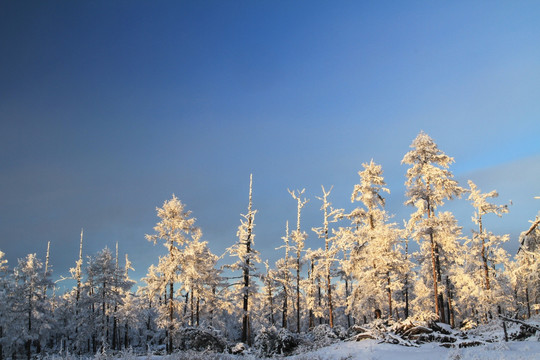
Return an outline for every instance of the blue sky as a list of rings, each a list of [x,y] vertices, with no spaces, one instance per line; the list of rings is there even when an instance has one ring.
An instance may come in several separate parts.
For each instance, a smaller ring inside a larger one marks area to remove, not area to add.
[[[470,178],[484,191],[499,190],[501,203],[513,202],[508,215],[487,221],[494,231],[512,234],[508,249],[515,253],[518,235],[538,213],[540,189],[540,41],[540,4],[536,1],[437,2],[421,1],[321,1],[103,1],[81,2],[53,1],[4,1],[0,6],[0,246],[12,264],[31,251],[44,258],[47,241],[51,241],[51,258],[56,276],[67,274],[77,255],[80,229],[84,227],[86,256],[118,241],[121,253],[129,252],[139,278],[165,249],[143,239],[157,221],[155,209],[175,193],[193,212],[212,250],[219,254],[234,242],[240,215],[247,207],[249,173],[254,175],[254,206],[257,210],[256,245],[265,259],[275,260],[286,220],[295,221],[295,204],[286,189],[305,188],[310,200],[303,217],[305,231],[320,225],[320,185],[335,186],[331,198],[335,206],[351,210],[350,196],[363,162],[381,163],[391,192],[386,206],[400,224],[412,211],[403,205],[406,167],[399,163],[418,131],[425,130],[456,163],[450,168],[464,187]],[[459,218],[465,234],[470,234],[472,209],[464,199],[447,204]],[[307,246],[320,246],[311,230]]]

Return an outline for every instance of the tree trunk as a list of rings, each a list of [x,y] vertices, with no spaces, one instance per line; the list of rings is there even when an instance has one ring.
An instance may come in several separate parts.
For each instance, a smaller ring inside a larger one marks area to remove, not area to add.
[[[185,319],[186,317],[188,305],[189,300],[190,292],[188,291],[185,296],[185,300],[183,314],[183,318]]]
[[[321,281],[319,275],[317,278],[317,284],[318,298],[318,302],[317,300],[319,311],[322,309],[322,294]],[[318,321],[320,326],[323,322],[323,320],[321,316],[318,316]]]
[[[197,328],[200,324],[200,297],[197,297],[196,306],[196,322]]]
[[[243,306],[242,334],[242,342],[247,342],[250,347],[251,345],[251,337],[249,333],[249,294],[250,276],[249,272],[250,262],[249,254],[251,253],[251,238],[253,222],[252,203],[252,177],[250,174],[249,206],[248,204],[248,221],[246,245],[246,255],[245,266],[243,270],[244,283]]]
[[[28,336],[31,336],[32,326],[32,291],[31,291],[28,297]],[[27,359],[30,360],[31,356],[31,341],[29,338],[26,343],[26,347]]]
[[[301,312],[300,305],[300,285],[299,287],[300,279],[300,272],[299,267],[300,269],[300,262],[298,258],[297,261],[297,266],[296,287],[296,329],[297,333],[300,333],[300,316]]]
[[[270,284],[269,283],[268,291],[270,310],[270,321],[272,325],[275,325],[274,315],[273,302],[272,289]]]
[[[191,292],[190,301],[190,326],[194,326],[194,292],[192,288]]]
[[[214,318],[214,306],[212,305],[209,310],[210,324],[212,326],[214,326],[213,320]],[[212,290],[213,298],[211,299],[215,299],[216,289],[215,285],[214,287],[213,285]]]
[[[151,338],[150,334],[151,326],[151,318],[150,311],[148,313],[148,317],[146,323],[146,331],[147,329],[146,336],[146,349],[148,352],[148,344]],[[150,299],[148,308],[149,310],[152,308],[152,303]]]
[[[435,245],[434,238],[432,233],[430,233],[431,252],[432,268],[433,286],[434,298],[435,308],[435,312],[439,317],[439,321],[441,316],[439,306],[438,290],[437,271],[435,252]]]
[[[168,354],[171,354],[173,350],[173,340],[172,336],[173,328],[173,305],[174,289],[174,285],[172,281],[171,281],[169,285],[170,296],[169,301],[169,316],[168,337],[168,343],[167,350]]]
[[[390,272],[387,272],[387,290],[389,309],[389,317],[392,318],[392,292],[390,286],[391,285]]]
[[[115,314],[113,317],[113,322],[112,341],[112,348],[113,350],[117,350],[117,331],[118,333],[117,325],[117,321],[116,314],[117,308],[115,305]]]
[[[313,275],[314,271],[314,263],[312,258],[311,262],[310,271],[309,277],[311,281],[310,294],[311,300],[313,300],[313,291],[314,279]],[[313,304],[310,308],[309,311],[309,329],[313,328],[314,326],[314,316],[313,309],[314,301]]]
[[[405,287],[404,291],[405,303],[405,307],[404,312],[405,318],[406,320],[409,316],[409,298],[408,279],[408,273],[405,278]]]
[[[435,256],[436,262],[437,278],[438,284],[443,284],[442,275],[442,268],[440,260],[439,247],[439,246],[435,241]],[[440,319],[441,322],[445,323],[449,323],[449,321],[447,317],[446,316],[444,304],[445,304],[444,296],[444,292],[440,291],[438,295],[439,299]]]
[[[346,301],[348,302],[350,294],[349,287],[348,277],[346,275],[345,277],[345,283]],[[347,313],[347,318],[348,328],[352,327],[351,326],[351,318],[349,313]]]
[[[248,342],[248,325],[249,318],[248,314],[249,306],[249,295],[248,291],[249,287],[249,269],[245,267],[244,272],[244,285],[243,306],[243,310],[242,333],[242,342]],[[247,262],[249,265],[249,260]]]
[[[127,320],[125,324],[124,342],[124,349],[127,349],[129,346],[129,328]]]
[[[287,323],[287,319],[288,313],[287,315],[288,309],[288,297],[287,292],[285,284],[283,287],[284,295],[283,303],[282,316],[282,328],[287,329],[288,324]]]
[[[526,286],[525,289],[526,300],[527,308],[527,318],[530,318],[531,316],[531,311],[530,304],[529,293],[528,286]]]
[[[327,276],[327,289],[328,297],[329,317],[329,324],[332,329],[334,325],[333,316],[333,310],[332,293],[331,282],[330,271],[328,267]]]
[[[329,325],[332,329],[334,325],[333,316],[333,305],[332,298],[331,275],[331,271],[330,264],[331,263],[327,262],[326,274],[327,280],[327,289],[328,303],[329,321]],[[325,221],[325,249],[327,254],[329,250],[328,228],[327,225],[327,221]],[[325,220],[327,216],[327,211],[325,207]]]
[[[481,236],[482,242],[481,255],[483,263],[485,282],[486,290],[489,291],[490,289],[489,270],[486,251],[485,240],[483,235],[482,220],[480,216],[479,221],[479,236]]]
[[[454,308],[452,304],[453,298],[452,293],[450,287],[450,281],[447,275],[446,280],[447,295],[448,307],[448,317],[450,325],[453,329],[455,327],[455,323]]]
[[[82,257],[83,235],[83,229],[81,229],[81,234],[79,254],[79,259],[76,265],[75,275],[77,283],[76,295],[75,312],[75,319],[76,325],[75,329],[76,339],[76,344],[77,352],[80,356],[81,352],[81,342],[78,335],[79,331],[79,306],[81,286],[81,275]]]
[[[404,312],[405,318],[406,320],[409,316],[409,274],[408,271],[405,277],[404,291],[405,303],[405,307]],[[410,259],[409,258],[408,253],[408,246],[409,240],[407,237],[405,245],[405,250],[406,260]]]

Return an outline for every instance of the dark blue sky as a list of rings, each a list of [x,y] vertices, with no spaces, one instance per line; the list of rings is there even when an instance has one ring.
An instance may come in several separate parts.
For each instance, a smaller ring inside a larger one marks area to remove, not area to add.
[[[47,241],[51,241],[51,257],[56,276],[67,275],[77,256],[79,232],[84,227],[86,256],[119,241],[121,254],[128,252],[140,278],[165,250],[143,239],[157,221],[155,209],[174,193],[192,210],[213,251],[219,254],[234,242],[240,215],[247,207],[249,173],[254,173],[254,207],[259,210],[255,237],[263,258],[275,260],[286,220],[295,221],[295,204],[286,189],[304,188],[311,201],[305,208],[304,229],[320,225],[320,185],[334,185],[333,204],[351,210],[350,196],[363,162],[373,161],[382,164],[391,192],[387,206],[399,224],[412,211],[403,206],[406,167],[399,163],[418,131],[425,130],[456,163],[451,169],[464,187],[470,178],[484,191],[499,190],[501,204],[513,200],[510,214],[491,221],[492,230],[513,235],[508,250],[516,250],[517,236],[538,212],[540,189],[540,21],[539,1],[434,2],[424,1],[325,2],[311,1],[3,1],[0,5],[0,244],[13,267],[17,259],[32,251],[44,258]],[[472,209],[465,200],[457,200],[446,209],[456,211],[466,234],[470,234]],[[320,246],[311,230],[307,246]]]

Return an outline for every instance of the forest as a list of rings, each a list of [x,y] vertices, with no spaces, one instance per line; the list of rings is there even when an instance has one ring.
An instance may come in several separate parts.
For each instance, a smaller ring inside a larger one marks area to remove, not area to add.
[[[84,234],[81,230],[79,258],[74,260],[69,276],[74,285],[68,292],[58,293],[53,281],[49,253],[44,260],[31,253],[14,265],[8,264],[0,250],[0,359],[32,358],[54,353],[83,355],[114,354],[129,349],[138,354],[167,354],[187,350],[239,353],[252,349],[263,356],[290,353],[300,344],[322,338],[379,338],[409,346],[428,339],[419,335],[433,333],[434,326],[450,336],[505,319],[509,323],[521,323],[533,330],[535,325],[526,322],[540,311],[540,216],[531,215],[531,226],[521,232],[517,254],[509,254],[503,246],[510,236],[494,233],[483,224],[486,217],[501,217],[509,211],[507,204],[496,204],[496,190],[482,191],[471,180],[466,184],[458,184],[449,168],[455,159],[440,150],[434,140],[420,131],[401,160],[406,166],[406,203],[414,211],[404,224],[395,223],[385,209],[385,194],[389,193],[381,166],[372,160],[363,164],[350,198],[357,207],[349,213],[332,205],[331,188],[322,187],[320,227],[309,229],[302,227],[302,210],[307,201],[303,190],[289,191],[297,206],[296,218],[283,229],[282,243],[275,245],[282,257],[274,264],[261,260],[255,241],[256,205],[252,198],[253,180],[246,192],[247,208],[239,223],[236,242],[222,256],[212,253],[188,207],[174,195],[157,210],[157,224],[145,240],[166,248],[166,252],[149,267],[146,275],[138,284],[130,278],[131,264],[128,258],[120,259],[118,252],[107,248],[84,258]],[[462,197],[470,202],[471,215],[476,226],[472,233],[461,227],[453,214],[444,209],[445,202]],[[324,247],[309,250],[305,247],[307,236],[322,238]],[[418,244],[410,251],[412,241]],[[219,265],[220,258],[228,264]]]

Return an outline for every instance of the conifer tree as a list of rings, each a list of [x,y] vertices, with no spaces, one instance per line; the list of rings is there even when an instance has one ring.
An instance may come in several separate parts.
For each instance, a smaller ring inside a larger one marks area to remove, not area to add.
[[[514,289],[518,304],[518,309],[525,317],[530,318],[532,314],[531,303],[540,304],[540,211],[533,222],[531,220],[531,225],[528,230],[520,233],[520,247],[516,256],[514,274]],[[519,309],[522,302],[524,305],[524,310]],[[536,313],[538,314],[540,307],[536,305]],[[519,301],[519,296],[524,301]]]
[[[316,197],[323,202],[321,209],[323,212],[323,226],[321,227],[312,229],[319,237],[324,239],[325,243],[325,247],[321,257],[321,264],[324,268],[324,275],[326,282],[326,298],[329,327],[334,327],[334,318],[333,314],[334,310],[334,304],[332,300],[332,286],[331,282],[332,274],[332,266],[337,254],[337,247],[331,244],[331,238],[329,235],[329,224],[337,222],[343,215],[343,209],[336,209],[332,208],[328,198],[332,190],[333,186],[327,191],[325,190],[324,186],[321,186],[323,194],[323,197]]]
[[[352,265],[357,284],[356,290],[354,294],[354,302],[357,309],[366,309],[370,308],[375,312],[385,301],[388,305],[387,317],[393,317],[393,292],[402,288],[401,279],[405,276],[401,275],[409,270],[402,252],[402,231],[397,228],[396,224],[388,222],[389,216],[384,209],[385,201],[381,193],[390,192],[385,183],[381,166],[376,164],[371,159],[371,162],[362,164],[365,170],[359,171],[360,183],[355,185],[350,201],[361,201],[365,208],[356,208],[352,215],[356,226],[354,236],[360,238],[355,242],[364,244],[362,251],[357,254]]]
[[[194,237],[192,242],[190,242],[179,256],[179,265],[182,270],[179,276],[179,280],[183,289],[190,297],[190,302],[189,306],[190,312],[190,325],[199,327],[200,323],[201,313],[205,312],[209,315],[212,310],[211,308],[218,305],[214,291],[221,283],[220,272],[216,267],[218,257],[210,251],[206,241],[200,241],[202,234],[200,231],[198,236]],[[201,305],[208,307],[207,309],[201,309]]]
[[[160,258],[160,271],[165,280],[169,290],[167,310],[167,316],[163,316],[165,311],[163,307],[159,308],[162,321],[162,325],[166,328],[168,333],[167,350],[169,354],[173,352],[173,334],[178,325],[174,312],[175,306],[174,289],[174,285],[177,280],[178,266],[178,258],[180,251],[185,245],[189,241],[189,237],[197,234],[199,230],[194,226],[195,218],[190,217],[191,211],[186,210],[184,205],[174,194],[171,200],[165,201],[162,208],[157,208],[157,215],[161,219],[154,228],[156,234],[152,235],[146,235],[147,240],[156,244],[157,240],[163,240],[168,252],[167,256]]]
[[[257,211],[252,209],[252,175],[250,175],[249,201],[247,214],[242,215],[243,218],[237,232],[238,242],[227,250],[231,255],[238,258],[237,262],[229,266],[232,270],[241,270],[243,280],[241,285],[242,303],[242,330],[241,341],[251,344],[250,321],[250,308],[249,306],[250,294],[254,293],[256,288],[251,279],[255,271],[255,264],[260,262],[259,253],[253,247],[255,234],[253,233],[254,223],[254,217]]]
[[[296,321],[297,328],[296,329],[299,334],[301,330],[300,321],[301,314],[300,299],[301,295],[300,290],[300,282],[301,278],[300,275],[302,262],[301,255],[304,248],[305,241],[307,238],[307,233],[301,231],[300,223],[301,219],[301,210],[309,200],[307,199],[301,199],[301,197],[304,193],[306,189],[302,189],[302,191],[294,191],[288,190],[291,195],[297,202],[297,226],[295,231],[290,235],[295,245],[294,246],[296,253],[296,262],[295,266],[296,272]]]
[[[268,323],[272,326],[274,326],[276,322],[275,311],[274,299],[276,291],[277,280],[276,279],[276,271],[271,269],[267,260],[264,263],[266,270],[265,274],[261,278],[264,285],[263,289],[264,297],[266,301],[267,313],[268,313],[267,318]]]
[[[475,265],[475,274],[481,273],[482,283],[478,301],[485,307],[486,311],[492,314],[497,312],[497,308],[501,306],[502,297],[501,288],[503,284],[504,276],[496,276],[501,270],[508,257],[501,245],[509,239],[508,235],[499,236],[487,231],[483,220],[486,215],[493,214],[499,217],[508,212],[508,205],[498,205],[488,202],[488,198],[495,198],[499,196],[495,190],[488,193],[482,193],[478,187],[473,182],[469,180],[470,193],[468,199],[472,204],[475,210],[474,215],[472,218],[473,222],[478,225],[478,230],[473,232],[470,255],[475,256],[475,259],[471,259],[471,263]]]
[[[285,256],[277,261],[275,265],[276,269],[276,280],[280,285],[281,290],[278,296],[281,300],[282,305],[281,307],[282,317],[281,328],[288,329],[289,308],[289,304],[288,300],[293,292],[292,288],[290,271],[292,267],[292,259],[289,255],[292,249],[289,243],[290,242],[289,225],[287,220],[286,225],[286,232],[284,237],[282,237],[284,245],[275,250],[283,248],[285,249]]]
[[[14,316],[12,326],[12,331],[18,332],[16,339],[24,344],[25,351],[28,359],[32,357],[32,343],[39,340],[39,334],[42,327],[49,328],[51,318],[47,306],[43,292],[44,287],[52,286],[53,284],[49,277],[49,273],[43,273],[43,263],[37,258],[35,254],[29,254],[25,259],[19,259],[18,264],[13,271],[13,286],[12,290],[8,295],[10,299],[8,301],[11,305],[11,310]]]
[[[93,323],[97,325],[94,331],[98,335],[98,339],[101,345],[101,350],[104,351],[112,345],[115,336],[114,329],[115,306],[119,304],[122,305],[126,293],[132,286],[134,282],[125,277],[125,271],[117,266],[117,262],[108,248],[105,248],[94,256],[90,257],[86,270],[87,274],[87,281],[85,285],[87,292],[88,299],[95,310],[93,313],[94,319]]]
[[[411,145],[412,150],[405,154],[402,160],[402,164],[412,165],[407,171],[407,178],[406,182],[407,190],[406,194],[409,199],[404,204],[416,206],[417,211],[411,215],[408,225],[414,238],[419,242],[428,241],[431,262],[434,311],[441,321],[445,321],[443,309],[444,301],[443,293],[439,289],[442,280],[439,254],[440,248],[436,232],[436,225],[434,219],[437,208],[443,205],[445,200],[460,196],[464,191],[453,178],[453,174],[448,169],[454,159],[441,151],[433,140],[425,132],[420,132]]]
[[[479,245],[484,275],[484,284],[487,291],[491,291],[488,261],[488,255],[490,243],[497,240],[492,233],[485,230],[482,220],[484,215],[491,213],[501,217],[503,213],[508,213],[508,205],[496,205],[488,202],[486,198],[494,198],[498,197],[498,193],[495,190],[488,193],[481,193],[477,186],[470,179],[469,182],[470,192],[468,200],[472,202],[475,209],[475,212],[473,218],[473,222],[478,225],[478,231],[473,232],[473,239],[474,243]]]

